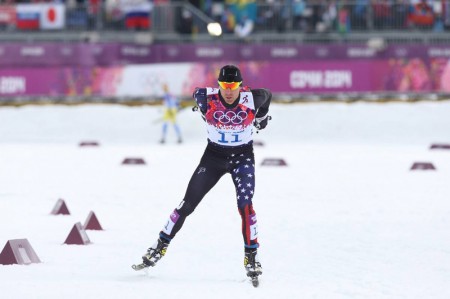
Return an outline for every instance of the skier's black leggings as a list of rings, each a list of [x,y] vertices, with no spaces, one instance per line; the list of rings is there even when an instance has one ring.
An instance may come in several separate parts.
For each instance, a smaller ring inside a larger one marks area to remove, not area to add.
[[[257,248],[259,245],[257,239],[257,234],[256,215],[253,209],[252,201],[255,185],[255,172],[253,146],[251,143],[239,147],[227,148],[219,146],[209,142],[198,166],[195,170],[188,185],[185,196],[181,203],[173,212],[160,234],[160,236],[168,241],[172,239],[181,228],[187,216],[192,213],[203,198],[214,186],[224,174],[230,173],[235,186],[238,209],[242,219],[242,232],[244,240],[244,244],[246,248]]]

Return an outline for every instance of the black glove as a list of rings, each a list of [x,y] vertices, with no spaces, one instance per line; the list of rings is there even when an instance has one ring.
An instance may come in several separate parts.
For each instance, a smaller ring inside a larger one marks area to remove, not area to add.
[[[207,109],[207,97],[206,88],[196,88],[195,93],[194,91],[193,97],[195,100],[201,113],[204,115],[206,113]]]
[[[268,122],[271,118],[270,116],[266,115],[264,116],[259,118],[255,118],[254,125],[258,130],[262,130],[263,129],[267,126]]]

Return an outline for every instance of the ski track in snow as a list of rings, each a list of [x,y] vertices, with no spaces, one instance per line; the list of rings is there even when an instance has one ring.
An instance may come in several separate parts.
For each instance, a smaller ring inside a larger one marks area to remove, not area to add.
[[[450,143],[450,102],[421,103],[360,103],[273,104],[270,113],[273,118],[266,129],[255,135],[255,140],[265,142],[263,147],[255,146],[257,184],[254,201],[259,226],[260,256],[264,272],[260,279],[260,288],[254,289],[246,277],[243,265],[243,247],[233,185],[229,175],[224,176],[189,218],[158,265],[148,271],[135,272],[131,267],[154,241],[167,218],[183,197],[188,181],[204,150],[206,130],[199,115],[186,109],[178,115],[185,143],[176,145],[174,132],[169,128],[168,144],[159,145],[160,124],[153,121],[161,116],[161,107],[127,107],[115,105],[48,106],[0,107],[0,248],[10,239],[27,238],[43,263],[38,264],[0,266],[0,293],[2,298],[333,298],[450,298],[450,183],[450,150],[429,150],[431,143]],[[75,222],[84,222],[90,210],[95,212],[105,231],[87,231],[92,245],[62,245]],[[58,198],[64,198],[72,215],[54,216],[49,214]],[[409,171],[413,162],[432,162],[437,171]],[[144,166],[121,166],[124,157],[142,157],[148,163]],[[288,167],[260,166],[264,158],[284,158]],[[78,147],[79,141],[99,141],[100,147]]]

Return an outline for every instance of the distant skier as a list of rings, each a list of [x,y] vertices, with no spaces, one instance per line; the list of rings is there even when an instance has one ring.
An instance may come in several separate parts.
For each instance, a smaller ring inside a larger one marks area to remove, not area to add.
[[[177,208],[173,211],[154,245],[149,248],[143,258],[143,264],[133,265],[136,270],[155,265],[165,254],[169,244],[181,228],[187,216],[191,214],[203,198],[225,173],[230,173],[235,187],[238,208],[242,221],[242,231],[245,253],[244,264],[247,274],[251,278],[254,285],[258,286],[258,277],[262,272],[262,268],[258,258],[257,251],[259,244],[257,239],[258,233],[256,216],[252,203],[255,186],[255,172],[253,146],[253,124],[259,131],[267,126],[269,118],[268,113],[272,95],[268,89],[258,89],[250,90],[250,88],[241,86],[243,81],[240,70],[236,66],[228,65],[221,68],[218,80],[219,88],[197,88],[193,95],[207,127],[207,145],[203,155],[189,182],[185,196]]]
[[[163,87],[164,95],[163,99],[164,109],[163,121],[162,130],[162,136],[159,143],[164,144],[166,141],[168,126],[171,123],[177,135],[177,142],[182,143],[181,131],[176,119],[179,108],[179,101],[177,97],[173,96],[170,92],[167,84],[164,84]]]

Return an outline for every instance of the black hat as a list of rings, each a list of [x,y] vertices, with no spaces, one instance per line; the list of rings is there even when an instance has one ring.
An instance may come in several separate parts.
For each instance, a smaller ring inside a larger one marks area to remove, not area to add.
[[[243,81],[242,78],[240,70],[236,66],[232,65],[226,65],[221,68],[218,79],[218,81],[225,82],[239,82]]]

